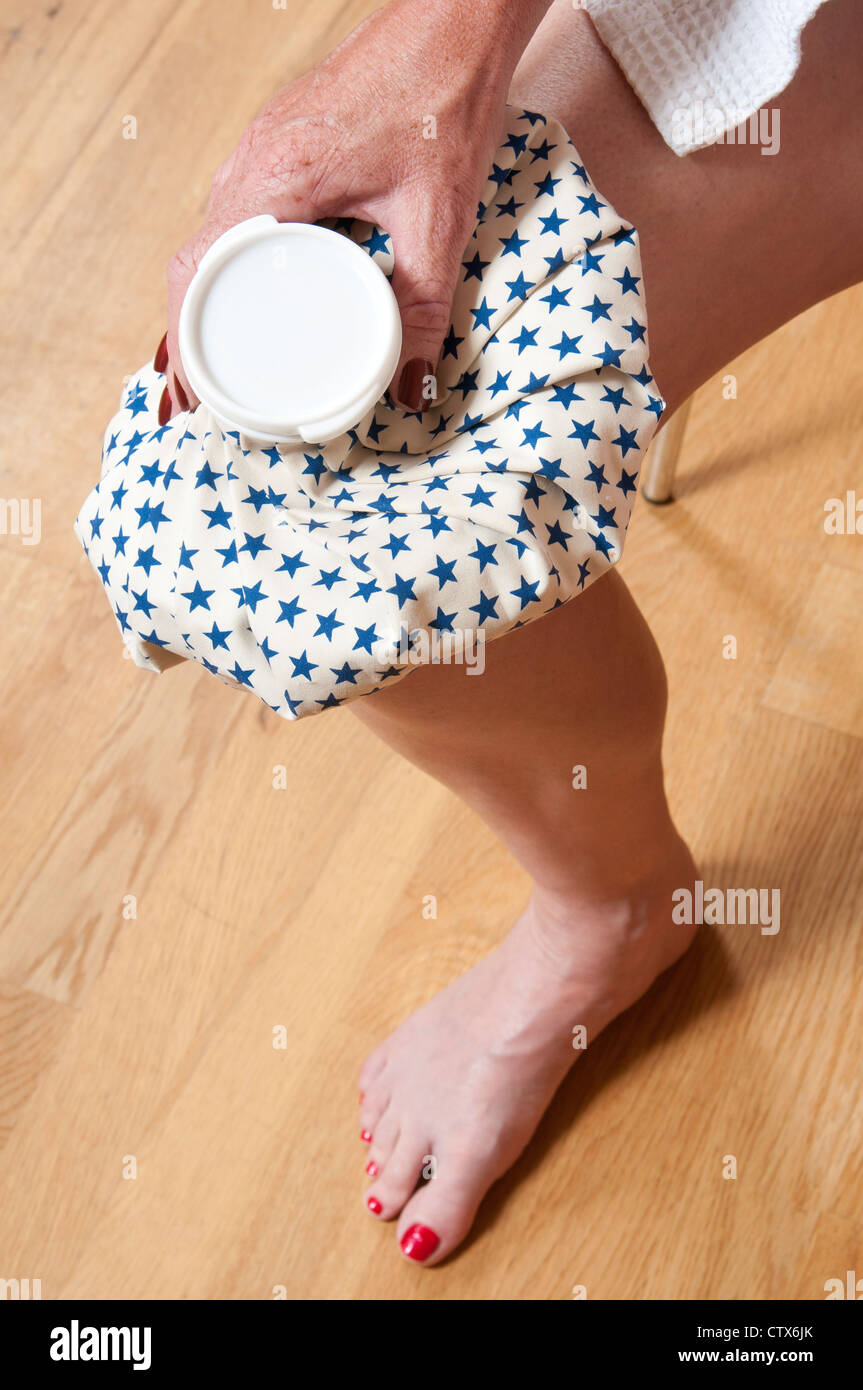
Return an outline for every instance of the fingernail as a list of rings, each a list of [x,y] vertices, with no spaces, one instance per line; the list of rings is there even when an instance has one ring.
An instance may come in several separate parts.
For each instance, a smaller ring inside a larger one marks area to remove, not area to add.
[[[188,411],[188,399],[183,388],[175,374],[173,377],[174,391],[181,411]]]
[[[434,374],[434,364],[426,359],[413,358],[404,366],[400,377],[397,395],[400,403],[411,412],[425,411],[431,403],[424,393],[425,378]]]
[[[168,389],[166,386],[159,401],[158,416],[159,425],[165,425],[169,422],[171,415],[172,405]]]
[[[373,1178],[378,1174],[379,1170],[378,1166],[374,1161],[370,1161],[365,1170],[368,1175]]]
[[[372,1142],[372,1133],[364,1129],[363,1129],[360,1134],[361,1142],[368,1143]]]
[[[153,368],[158,374],[163,374],[168,363],[167,338],[167,331],[160,342],[153,361]]]
[[[360,1092],[359,1097],[359,1102],[361,1105],[364,1100],[364,1093]]]
[[[435,1232],[429,1228],[416,1223],[408,1229],[400,1242],[403,1253],[410,1258],[419,1261],[424,1261],[432,1255],[440,1243],[439,1238]]]
[[[375,1214],[379,1214],[382,1210],[382,1204],[375,1196],[369,1196],[367,1199],[367,1207]]]

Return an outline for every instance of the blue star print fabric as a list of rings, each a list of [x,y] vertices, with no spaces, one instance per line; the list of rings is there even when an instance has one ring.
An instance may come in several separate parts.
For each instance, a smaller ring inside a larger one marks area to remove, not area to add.
[[[343,703],[410,674],[418,640],[492,640],[574,598],[619,559],[636,490],[639,465],[664,407],[648,366],[647,324],[637,234],[598,193],[561,125],[538,114],[508,106],[506,129],[479,206],[476,228],[466,250],[431,409],[408,415],[382,399],[357,428],[322,446],[248,447],[236,433],[224,433],[203,404],[160,427],[156,415],[165,380],[149,365],[130,378],[104,440],[101,477],[75,520],[76,533],[103,584],[123,638],[138,666],[159,671],[166,652],[194,660],[227,683],[252,691],[281,716],[292,720]],[[389,276],[394,265],[389,237],[368,223],[329,221],[364,248]]]

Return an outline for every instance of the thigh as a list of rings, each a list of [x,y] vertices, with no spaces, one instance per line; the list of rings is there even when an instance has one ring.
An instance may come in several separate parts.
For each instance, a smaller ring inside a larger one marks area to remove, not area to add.
[[[829,0],[804,30],[802,62],[790,86],[768,105],[780,110],[779,152],[765,156],[755,144],[718,144],[682,158],[668,148],[586,16],[566,0],[556,0],[527,50],[513,80],[511,100],[555,116],[565,126],[598,187],[639,230],[649,314],[652,366],[670,411],[736,355],[809,306],[863,278],[863,241],[858,230],[863,212],[863,67],[859,60],[863,38],[863,9],[858,0]]]

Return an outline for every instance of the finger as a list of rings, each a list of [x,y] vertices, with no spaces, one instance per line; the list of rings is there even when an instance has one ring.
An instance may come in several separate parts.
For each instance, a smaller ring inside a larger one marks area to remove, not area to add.
[[[425,410],[432,404],[436,393],[435,375],[444,340],[451,321],[452,305],[467,244],[473,228],[473,211],[459,210],[450,199],[443,207],[425,201],[413,205],[402,202],[393,207],[384,224],[390,232],[395,259],[392,287],[398,301],[402,321],[403,339],[400,360],[389,392],[403,408],[412,411]]]

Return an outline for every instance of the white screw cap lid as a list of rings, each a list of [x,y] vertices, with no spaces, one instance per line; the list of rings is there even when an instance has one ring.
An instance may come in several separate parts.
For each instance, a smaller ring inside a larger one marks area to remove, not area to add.
[[[356,425],[382,396],[396,369],[401,349],[401,324],[397,302],[385,275],[365,251],[344,235],[316,225],[279,222],[266,214],[242,222],[221,236],[206,252],[184,298],[179,325],[179,350],[191,388],[222,425],[254,441],[322,443]]]

